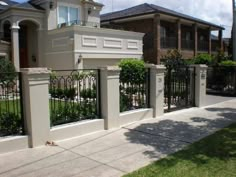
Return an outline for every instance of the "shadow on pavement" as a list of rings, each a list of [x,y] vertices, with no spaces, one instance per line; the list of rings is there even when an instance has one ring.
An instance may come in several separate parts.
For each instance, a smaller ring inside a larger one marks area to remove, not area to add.
[[[145,123],[131,129],[130,126],[126,127],[129,131],[125,135],[130,142],[136,144],[142,144],[150,148],[143,153],[150,158],[154,159],[158,159],[164,155],[171,154],[211,134],[218,130],[227,126],[235,122],[236,122],[236,109],[230,108],[219,108],[207,108],[204,110],[208,113],[213,112],[218,112],[216,118],[212,119],[205,117],[192,117],[188,122],[168,120],[163,120],[157,123]],[[137,132],[141,133],[137,137]],[[234,132],[234,137],[236,137],[236,132]],[[187,157],[190,158],[195,158],[193,157]]]

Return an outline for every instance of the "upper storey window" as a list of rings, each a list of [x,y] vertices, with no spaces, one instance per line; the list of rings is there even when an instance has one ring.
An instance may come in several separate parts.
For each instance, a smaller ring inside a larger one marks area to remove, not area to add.
[[[79,20],[80,20],[79,13],[79,8],[64,6],[59,6],[58,11],[58,24],[59,26],[63,26],[63,25],[65,26],[74,24],[78,24]]]

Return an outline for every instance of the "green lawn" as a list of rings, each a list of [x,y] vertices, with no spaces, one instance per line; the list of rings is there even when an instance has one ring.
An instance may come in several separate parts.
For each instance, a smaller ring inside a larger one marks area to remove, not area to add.
[[[20,100],[18,99],[16,100],[14,100],[0,101],[0,112],[5,113],[3,112],[8,112],[16,114],[19,114],[21,110],[20,107]]]
[[[236,124],[232,124],[232,125],[204,139],[189,146],[183,150],[168,156],[168,157],[154,163],[150,165],[132,173],[124,176],[125,177],[236,177]]]

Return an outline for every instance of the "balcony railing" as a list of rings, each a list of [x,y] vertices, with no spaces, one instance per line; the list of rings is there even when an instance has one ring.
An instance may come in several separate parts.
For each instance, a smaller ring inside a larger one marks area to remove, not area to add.
[[[76,20],[74,20],[72,21],[58,24],[58,28],[62,28],[68,26],[78,25],[83,26],[87,26],[98,27],[101,25],[99,23],[86,21]]]
[[[193,50],[194,48],[194,41],[192,40],[188,40],[182,39],[181,42],[181,48],[185,50]]]
[[[209,42],[205,41],[198,41],[198,51],[208,51],[209,47]]]
[[[177,39],[174,37],[163,37],[165,38],[161,38],[161,48],[170,48],[174,49],[177,48]]]

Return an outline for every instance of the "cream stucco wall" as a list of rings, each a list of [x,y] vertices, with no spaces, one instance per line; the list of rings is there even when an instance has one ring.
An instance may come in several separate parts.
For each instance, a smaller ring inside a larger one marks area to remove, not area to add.
[[[143,54],[142,50],[143,42],[142,43],[143,34],[139,33],[123,31],[90,27],[74,26],[58,29],[52,30],[48,32],[46,41],[45,45],[46,51],[45,55],[46,65],[44,66],[56,69],[71,69],[94,68],[111,65],[116,65],[121,59],[126,58],[136,58],[141,59]],[[78,63],[78,59],[82,60]]]

